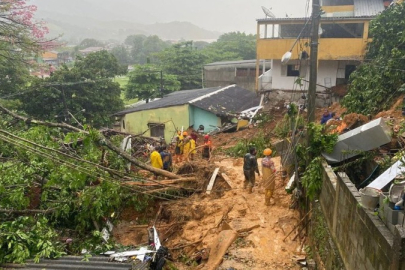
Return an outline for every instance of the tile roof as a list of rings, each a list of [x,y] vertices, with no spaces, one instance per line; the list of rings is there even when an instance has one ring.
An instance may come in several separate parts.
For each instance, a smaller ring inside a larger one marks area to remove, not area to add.
[[[383,1],[379,0],[354,0],[354,14],[356,17],[359,16],[375,16],[382,12],[385,8],[384,7]]]
[[[260,98],[256,96],[256,94],[243,88],[233,85],[225,87],[219,87],[199,89],[178,91],[169,94],[161,99],[135,107],[124,110],[113,115],[119,116],[134,112],[182,105],[187,104],[191,104],[204,110],[213,112],[217,114],[225,112],[237,112],[259,105]]]

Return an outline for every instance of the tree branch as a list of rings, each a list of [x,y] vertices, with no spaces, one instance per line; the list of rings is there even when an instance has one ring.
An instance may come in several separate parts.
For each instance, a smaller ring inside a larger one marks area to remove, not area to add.
[[[105,146],[119,155],[128,161],[141,168],[160,175],[167,177],[171,179],[177,179],[181,177],[173,173],[150,166],[134,158],[130,155],[116,146],[103,135],[100,132],[100,140],[95,142],[102,146]],[[21,116],[9,110],[0,104],[0,111],[4,112],[4,113],[8,114],[14,118],[22,121],[28,124],[34,124],[46,126],[50,127],[54,127],[65,128],[76,132],[83,133],[88,135],[89,133],[88,131],[80,129],[65,123],[56,123],[37,120]]]
[[[49,214],[55,212],[56,210],[55,208],[52,208],[44,210],[32,209],[19,210],[9,209],[0,209],[0,213],[17,214]]]

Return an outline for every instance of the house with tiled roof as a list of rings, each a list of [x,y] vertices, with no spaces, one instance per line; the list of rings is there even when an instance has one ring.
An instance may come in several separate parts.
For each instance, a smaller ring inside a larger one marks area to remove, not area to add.
[[[200,89],[177,91],[169,94],[160,99],[134,107],[128,108],[114,115],[119,121],[121,131],[133,134],[142,134],[146,136],[157,137],[164,137],[168,143],[176,133],[177,130],[186,129],[190,127],[197,129],[200,125],[204,126],[204,132],[209,132],[221,126],[228,118],[229,114],[239,113],[245,110],[259,105],[261,99],[253,92],[235,85],[231,85],[226,87],[217,87]]]

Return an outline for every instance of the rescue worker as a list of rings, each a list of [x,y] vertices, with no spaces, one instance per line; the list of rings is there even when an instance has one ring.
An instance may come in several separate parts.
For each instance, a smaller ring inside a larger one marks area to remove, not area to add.
[[[189,156],[190,160],[194,160],[194,158],[196,151],[196,141],[192,138],[194,137],[189,136],[190,149],[190,153]]]
[[[258,165],[256,156],[257,152],[255,147],[251,147],[249,150],[249,153],[245,154],[244,159],[243,170],[245,178],[244,185],[244,189],[248,188],[248,194],[252,193],[252,190],[255,183],[255,171],[260,177],[260,173],[258,169]]]
[[[194,141],[190,136],[188,136],[184,139],[183,150],[183,156],[186,161],[188,161],[190,160],[190,156],[193,149],[192,147],[193,145],[192,141]],[[194,143],[194,152],[195,150],[195,142]]]
[[[151,154],[150,155],[151,166],[155,168],[162,169],[163,169],[163,162],[160,153],[159,154],[158,149],[154,148]],[[155,172],[154,174],[154,179],[157,179],[157,175],[158,176]]]
[[[197,145],[198,136],[196,132],[193,130],[190,135],[190,137],[194,140],[196,145]]]
[[[264,157],[265,156],[262,160],[262,174],[263,184],[265,191],[265,205],[268,206],[271,204],[270,202],[275,189],[276,171],[274,164],[274,163],[271,158],[272,151],[270,148],[266,148],[263,152]]]
[[[205,159],[209,160],[210,158],[212,147],[212,143],[210,139],[210,137],[208,134],[204,136],[204,142],[202,152],[202,158]]]
[[[181,157],[183,153],[182,154],[183,148],[183,142],[184,138],[181,132],[182,131],[178,131],[177,133],[175,145],[175,159],[178,164],[179,161],[180,163],[182,158]]]
[[[163,169],[167,171],[172,171],[172,156],[170,152],[168,151],[166,146],[162,146],[160,150],[161,150],[160,154],[162,159],[163,165]]]

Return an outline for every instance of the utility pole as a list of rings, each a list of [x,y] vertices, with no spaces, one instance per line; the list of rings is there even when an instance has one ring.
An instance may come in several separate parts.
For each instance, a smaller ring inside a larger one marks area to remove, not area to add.
[[[307,118],[308,122],[314,122],[315,120],[316,87],[317,81],[318,59],[318,43],[320,18],[321,14],[320,5],[319,0],[312,0],[313,4],[312,5],[312,28],[311,33],[310,56],[310,73],[308,95],[308,114]]]

